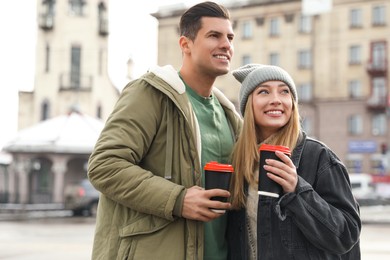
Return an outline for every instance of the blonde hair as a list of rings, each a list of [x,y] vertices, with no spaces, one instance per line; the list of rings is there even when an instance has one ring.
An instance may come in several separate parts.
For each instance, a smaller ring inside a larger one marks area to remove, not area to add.
[[[255,123],[252,105],[252,92],[248,98],[245,110],[242,130],[234,147],[232,154],[232,162],[235,172],[232,182],[231,189],[231,202],[233,208],[241,208],[245,206],[246,197],[244,187],[245,181],[250,185],[257,185],[257,179],[254,174],[258,165],[259,159],[258,144],[262,142],[274,145],[283,145],[289,147],[292,152],[295,147],[301,130],[300,123],[300,118],[298,109],[298,105],[292,97],[293,103],[291,119],[281,129],[266,140],[258,140],[257,133],[257,127]]]

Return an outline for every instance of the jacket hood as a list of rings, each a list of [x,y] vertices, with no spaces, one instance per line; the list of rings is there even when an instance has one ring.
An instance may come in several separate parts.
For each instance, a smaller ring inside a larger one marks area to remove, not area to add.
[[[157,76],[167,83],[173,89],[179,94],[181,94],[185,93],[185,85],[178,75],[178,71],[171,65],[167,65],[163,66],[155,66],[148,70]],[[238,114],[233,104],[219,89],[214,86],[213,85],[212,91],[222,105],[235,112]]]
[[[172,65],[167,65],[162,67],[158,66],[154,66],[148,71],[154,74],[163,80],[167,83],[179,94],[183,94],[185,91],[185,86],[183,82],[178,75],[178,71],[174,69]]]

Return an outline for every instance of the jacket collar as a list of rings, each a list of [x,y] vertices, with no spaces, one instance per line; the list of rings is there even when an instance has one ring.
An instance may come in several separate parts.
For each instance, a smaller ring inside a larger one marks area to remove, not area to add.
[[[185,86],[183,82],[178,75],[178,72],[170,65],[166,65],[162,67],[158,66],[153,67],[148,71],[154,74],[163,80],[171,86],[177,93],[181,94],[185,93]]]
[[[297,169],[298,169],[298,165],[299,166],[303,151],[307,138],[307,136],[305,132],[303,130],[299,135],[297,145],[293,151],[291,159]]]

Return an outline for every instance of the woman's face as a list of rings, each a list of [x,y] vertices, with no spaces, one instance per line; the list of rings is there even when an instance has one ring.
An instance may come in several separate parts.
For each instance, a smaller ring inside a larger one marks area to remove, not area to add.
[[[252,93],[252,100],[254,116],[254,120],[258,130],[258,135],[261,140],[264,140],[276,132],[285,125],[287,124],[292,114],[293,103],[290,88],[283,81],[267,81],[257,86],[257,87]]]

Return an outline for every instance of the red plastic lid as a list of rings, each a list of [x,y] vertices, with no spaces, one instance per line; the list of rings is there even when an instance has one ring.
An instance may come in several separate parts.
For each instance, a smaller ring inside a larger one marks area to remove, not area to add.
[[[222,164],[215,161],[210,161],[212,162],[208,162],[204,167],[204,170],[212,171],[229,172],[234,172],[234,169],[232,165],[228,164]]]
[[[290,151],[289,147],[278,145],[276,145],[262,144],[259,149],[259,151],[270,151],[274,152],[276,151],[280,151],[288,155],[289,156],[291,155],[291,151]]]

